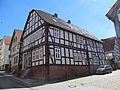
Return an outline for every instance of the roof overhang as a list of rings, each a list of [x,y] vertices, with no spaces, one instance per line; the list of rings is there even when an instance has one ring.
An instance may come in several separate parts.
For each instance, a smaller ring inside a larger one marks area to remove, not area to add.
[[[120,7],[120,0],[117,0],[110,10],[108,12],[106,15],[110,21],[111,20],[113,22],[114,22],[115,16],[116,15],[114,15],[117,10],[118,12],[118,10]]]

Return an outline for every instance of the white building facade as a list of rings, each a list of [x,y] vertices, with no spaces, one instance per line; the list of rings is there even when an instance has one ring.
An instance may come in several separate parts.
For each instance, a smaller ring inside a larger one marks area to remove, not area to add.
[[[11,39],[12,38],[8,36],[4,36],[3,40],[2,41],[1,54],[1,66],[0,64],[1,70],[7,70],[9,66],[10,61],[9,58],[10,53],[9,48],[10,43]]]

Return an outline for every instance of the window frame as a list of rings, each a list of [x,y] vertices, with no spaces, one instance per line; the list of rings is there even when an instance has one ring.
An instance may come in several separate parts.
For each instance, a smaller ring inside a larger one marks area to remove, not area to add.
[[[60,36],[59,29],[58,28],[54,28],[53,36],[57,38],[61,37]]]
[[[41,46],[39,49],[39,59],[43,59],[43,48]]]
[[[55,47],[55,59],[61,59],[61,51],[59,47]]]
[[[32,52],[32,61],[35,61],[36,59],[36,53],[34,49]],[[33,58],[34,58],[34,59],[33,60]]]
[[[40,58],[39,51],[38,47],[35,52],[35,60],[39,60]],[[37,59],[37,57],[38,57],[38,58]]]

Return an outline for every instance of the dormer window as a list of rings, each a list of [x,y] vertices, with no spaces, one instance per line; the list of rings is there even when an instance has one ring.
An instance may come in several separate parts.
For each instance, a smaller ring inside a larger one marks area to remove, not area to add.
[[[55,28],[54,29],[54,37],[59,38],[59,29]]]
[[[53,19],[54,22],[57,22],[57,20]]]

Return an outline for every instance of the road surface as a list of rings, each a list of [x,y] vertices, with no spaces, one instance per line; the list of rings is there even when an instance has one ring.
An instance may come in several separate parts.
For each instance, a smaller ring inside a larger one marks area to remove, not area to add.
[[[16,82],[10,78],[11,77],[6,75],[4,76],[3,72],[0,71],[0,90],[7,89],[5,90],[13,89],[17,90],[15,89],[26,88],[24,86]]]

